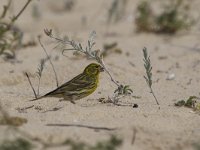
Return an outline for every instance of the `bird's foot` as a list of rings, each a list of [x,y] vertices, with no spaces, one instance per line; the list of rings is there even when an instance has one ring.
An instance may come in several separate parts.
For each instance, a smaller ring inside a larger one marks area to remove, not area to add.
[[[60,98],[59,102],[65,101],[69,101],[69,100],[61,99]],[[76,104],[75,101],[71,100],[70,101],[72,104]]]
[[[73,104],[76,104],[75,101],[71,100],[70,102]]]
[[[59,99],[59,102],[65,101],[65,99]]]

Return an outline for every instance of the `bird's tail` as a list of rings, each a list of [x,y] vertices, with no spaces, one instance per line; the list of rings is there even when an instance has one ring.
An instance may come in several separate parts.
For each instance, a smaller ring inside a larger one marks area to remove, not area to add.
[[[47,97],[51,96],[51,95],[55,90],[52,91],[44,95],[34,99],[28,101],[35,101],[41,99],[45,97]]]

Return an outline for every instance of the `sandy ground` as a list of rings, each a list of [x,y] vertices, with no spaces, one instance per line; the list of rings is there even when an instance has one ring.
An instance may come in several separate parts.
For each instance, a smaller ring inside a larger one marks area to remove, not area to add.
[[[17,51],[17,62],[13,63],[0,58],[0,99],[3,106],[11,115],[27,118],[28,122],[19,128],[24,130],[36,137],[40,137],[46,141],[58,142],[68,138],[93,144],[97,141],[104,139],[108,139],[110,134],[115,134],[123,139],[123,146],[119,149],[128,150],[190,150],[194,149],[193,143],[200,143],[200,116],[187,108],[178,108],[174,107],[174,102],[181,99],[186,99],[192,95],[200,96],[200,78],[199,74],[200,66],[200,51],[198,46],[200,37],[199,24],[197,24],[189,31],[179,33],[173,36],[166,36],[142,33],[138,34],[134,32],[134,12],[138,1],[130,1],[126,12],[126,16],[121,22],[114,24],[106,25],[106,14],[111,1],[103,0],[76,0],[73,10],[69,12],[63,11],[62,5],[62,1],[36,1],[31,4],[17,22],[17,24],[24,33],[24,40],[27,41],[34,38],[38,35],[42,35],[42,41],[51,56],[57,72],[60,85],[81,72],[91,61],[81,58],[78,59],[69,52],[67,57],[62,56],[61,51],[54,49],[55,45],[43,32],[43,28],[52,28],[58,36],[62,36],[67,35],[83,43],[87,42],[89,33],[93,30],[97,31],[96,48],[101,49],[105,43],[117,42],[120,49],[122,49],[122,54],[112,53],[105,58],[105,62],[115,78],[123,84],[129,84],[133,90],[135,95],[140,96],[140,100],[128,97],[121,100],[121,103],[130,104],[136,103],[140,106],[137,108],[115,106],[111,104],[103,104],[98,102],[98,98],[106,98],[112,95],[115,85],[110,81],[109,77],[106,73],[102,73],[100,77],[100,84],[95,93],[79,101],[75,105],[68,102],[60,102],[55,98],[48,98],[33,102],[29,102],[34,96],[26,78],[22,72],[28,72],[35,78],[31,78],[35,88],[37,84],[36,72],[40,59],[46,57],[39,44],[35,47],[30,47]],[[143,77],[145,73],[143,66],[143,57],[142,50],[146,46],[150,54],[153,68],[153,79],[154,83],[153,88],[160,103],[160,109],[159,109],[150,93]],[[42,95],[56,88],[54,75],[48,62],[43,73],[40,90],[40,94]],[[57,126],[47,126],[47,124],[65,124],[86,125],[96,127],[118,128],[113,131],[108,131],[102,130],[96,131],[92,129],[70,126],[61,127]],[[37,19],[32,16],[33,7],[37,6],[40,15]],[[25,1],[21,1],[16,3],[13,8],[13,12],[16,12]],[[34,105],[34,107],[24,112],[20,112],[15,109],[25,107]],[[194,0],[192,4],[194,8],[194,17],[200,2]],[[133,134],[133,129],[136,129],[136,138],[133,146],[131,142]],[[167,76],[172,73],[176,74],[174,80],[166,80]],[[63,107],[59,110],[55,111],[46,111],[56,107]],[[0,132],[4,131],[5,127],[0,127]]]

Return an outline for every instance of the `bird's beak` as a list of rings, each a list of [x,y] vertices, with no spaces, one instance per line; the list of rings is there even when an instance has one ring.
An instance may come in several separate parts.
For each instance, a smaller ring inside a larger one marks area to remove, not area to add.
[[[105,71],[104,70],[103,66],[102,68],[101,66],[99,70],[101,71],[99,72],[101,72]]]

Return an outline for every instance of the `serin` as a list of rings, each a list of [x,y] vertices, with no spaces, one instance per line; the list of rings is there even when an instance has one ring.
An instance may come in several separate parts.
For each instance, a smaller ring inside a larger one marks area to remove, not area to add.
[[[33,101],[41,99],[47,97],[53,97],[62,98],[62,100],[66,101],[70,101],[74,104],[76,103],[73,101],[81,99],[93,93],[96,89],[98,85],[99,81],[99,74],[104,71],[103,67],[98,64],[94,63],[91,63],[86,67],[82,73],[75,77],[71,80],[58,87],[58,88],[38,98],[29,101]]]

